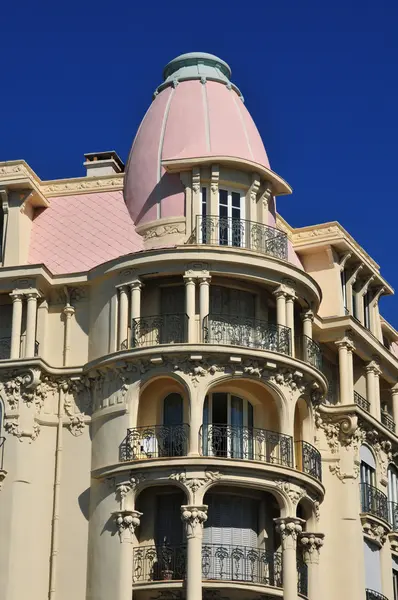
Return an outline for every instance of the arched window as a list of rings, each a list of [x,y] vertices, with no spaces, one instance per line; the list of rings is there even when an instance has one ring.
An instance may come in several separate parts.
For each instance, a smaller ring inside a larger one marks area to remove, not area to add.
[[[173,425],[181,425],[183,422],[183,400],[181,395],[177,393],[172,393],[164,398],[163,405],[163,424],[168,426]]]
[[[253,458],[253,405],[245,399],[226,392],[215,392],[206,396],[203,409],[203,449],[205,455],[222,456],[229,458]]]

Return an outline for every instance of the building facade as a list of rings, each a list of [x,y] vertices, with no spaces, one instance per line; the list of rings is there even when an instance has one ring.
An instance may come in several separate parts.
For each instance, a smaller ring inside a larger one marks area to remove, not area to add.
[[[292,193],[289,185],[272,170],[260,136],[226,63],[210,54],[194,53],[175,58],[164,68],[163,79],[135,137],[126,168],[114,151],[85,155],[86,177],[43,182],[23,160],[0,163],[1,233],[0,302],[0,582],[3,600],[131,600],[252,600],[280,598],[287,600],[398,600],[398,436],[398,332],[379,314],[379,298],[393,293],[376,263],[337,222],[294,229],[276,211],[276,196]]]

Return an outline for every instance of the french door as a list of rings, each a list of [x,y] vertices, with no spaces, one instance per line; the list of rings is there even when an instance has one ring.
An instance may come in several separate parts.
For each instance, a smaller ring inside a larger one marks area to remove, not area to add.
[[[240,397],[224,392],[216,392],[206,396],[203,411],[203,426],[202,430],[203,440],[203,453],[207,456],[217,456],[231,458],[253,459],[253,407],[250,402]]]
[[[240,191],[236,191],[229,189],[219,189],[218,207],[218,211],[217,215],[210,215],[210,200],[207,187],[203,187],[201,191],[201,225],[199,233],[199,242],[213,244],[230,246],[245,247],[245,197]]]

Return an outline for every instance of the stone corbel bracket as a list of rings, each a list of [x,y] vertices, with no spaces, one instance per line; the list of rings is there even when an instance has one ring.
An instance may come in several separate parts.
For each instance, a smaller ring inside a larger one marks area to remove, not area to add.
[[[373,515],[367,514],[362,513],[360,516],[364,537],[381,548],[384,544],[390,531],[390,526],[385,522],[377,517]]]

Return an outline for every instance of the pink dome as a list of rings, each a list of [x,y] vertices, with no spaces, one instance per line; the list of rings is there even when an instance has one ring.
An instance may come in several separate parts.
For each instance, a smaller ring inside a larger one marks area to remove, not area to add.
[[[269,161],[259,133],[238,89],[230,80],[231,73],[228,65],[216,57],[201,53],[192,53],[176,58],[167,65],[164,71],[165,82],[156,90],[154,99],[139,128],[130,153],[126,170],[124,195],[127,207],[136,225],[162,218],[184,216],[184,190],[178,174],[167,173],[161,164],[163,160],[226,156],[251,161],[269,169]]]

